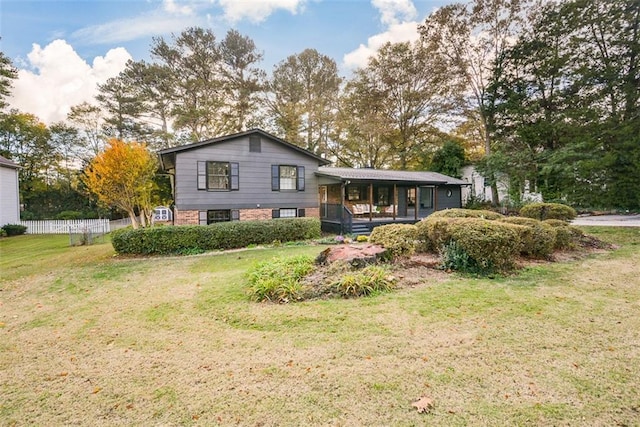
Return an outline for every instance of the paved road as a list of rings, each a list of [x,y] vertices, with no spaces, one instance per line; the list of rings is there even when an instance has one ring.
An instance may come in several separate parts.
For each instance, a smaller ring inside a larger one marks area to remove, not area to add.
[[[640,215],[607,215],[591,216],[579,217],[572,221],[572,225],[591,226],[623,226],[640,227]]]

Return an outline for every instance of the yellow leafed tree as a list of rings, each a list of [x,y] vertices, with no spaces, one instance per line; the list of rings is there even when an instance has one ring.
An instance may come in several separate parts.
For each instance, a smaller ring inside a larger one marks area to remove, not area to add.
[[[134,142],[129,143],[116,139],[111,139],[106,149],[94,158],[86,169],[84,180],[86,185],[91,192],[97,195],[99,201],[106,205],[119,208],[128,213],[131,219],[133,228],[149,225],[152,211],[151,195],[154,187],[153,178],[157,168],[157,159],[147,148],[145,144]],[[140,224],[136,217],[136,208],[140,213]]]

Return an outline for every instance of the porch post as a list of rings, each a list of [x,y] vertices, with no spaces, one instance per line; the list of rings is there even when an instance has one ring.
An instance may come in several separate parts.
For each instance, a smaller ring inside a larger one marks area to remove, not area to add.
[[[344,225],[344,201],[346,197],[346,186],[344,181],[341,181],[340,186],[341,187],[340,194],[341,192],[340,201],[339,215],[340,223],[340,234],[345,234]]]
[[[438,187],[436,184],[434,187],[434,193],[433,198],[434,196],[433,208],[434,212],[438,210],[437,208],[438,194]]]
[[[398,205],[397,196],[397,187],[395,183],[394,182],[393,189],[393,195],[392,199],[393,209],[392,213],[394,222],[396,220],[397,210],[397,203]]]
[[[415,201],[414,218],[416,222],[418,221],[419,201],[420,200],[419,187],[417,184],[415,187]]]
[[[373,216],[372,208],[373,206],[373,183],[370,183],[369,186],[369,219],[371,223]]]

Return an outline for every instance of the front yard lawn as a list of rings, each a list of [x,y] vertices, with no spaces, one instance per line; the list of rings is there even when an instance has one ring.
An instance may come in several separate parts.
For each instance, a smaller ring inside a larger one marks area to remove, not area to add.
[[[414,285],[370,298],[318,300],[282,305],[252,302],[247,298],[245,273],[250,266],[277,256],[317,255],[324,246],[299,246],[257,249],[183,257],[115,258],[110,243],[73,248],[58,236],[22,236],[0,240],[0,415],[3,425],[328,425],[438,425],[636,425],[640,415],[640,228],[600,228],[587,231],[621,246],[613,251],[595,254],[581,260],[556,263],[535,263],[517,275],[492,279],[469,278],[435,272],[410,281]],[[410,404],[424,396],[434,403],[424,414]]]

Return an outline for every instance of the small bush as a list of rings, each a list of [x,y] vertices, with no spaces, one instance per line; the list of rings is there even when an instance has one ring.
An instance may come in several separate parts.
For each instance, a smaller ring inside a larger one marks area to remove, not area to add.
[[[2,228],[5,232],[7,236],[13,236],[22,235],[26,233],[27,227],[19,224],[7,224],[3,226],[2,227]]]
[[[451,239],[451,230],[450,225],[456,220],[455,218],[437,217],[432,215],[415,224],[417,232],[416,237],[419,242],[418,249],[423,252],[437,252],[440,248],[448,243]]]
[[[408,224],[390,224],[381,226],[374,228],[369,238],[370,242],[381,245],[390,252],[393,257],[401,256],[408,256],[414,253],[416,249],[417,230],[416,226]]]
[[[359,235],[356,237],[356,241],[359,242],[366,242],[368,241],[368,237],[364,235]]]
[[[563,204],[555,203],[532,203],[522,207],[520,211],[520,216],[537,219],[543,221],[549,219],[555,219],[567,221],[574,219],[577,215],[576,211],[571,207]]]
[[[504,216],[498,213],[492,211],[486,210],[477,210],[469,209],[453,208],[434,212],[427,218],[480,218],[490,220],[497,220],[504,217]]]
[[[471,257],[482,271],[503,271],[511,269],[520,251],[521,246],[519,232],[516,225],[476,218],[460,218],[450,223],[451,233],[451,239]]]
[[[5,237],[7,237],[7,235],[6,231],[2,228],[0,228],[0,238]]]
[[[443,269],[456,271],[473,274],[483,274],[484,272],[480,265],[472,258],[469,255],[463,248],[454,241],[450,241],[441,248],[442,266]]]
[[[308,274],[314,269],[314,262],[312,257],[306,256],[299,256],[290,258],[275,258],[271,261],[267,261],[256,264],[253,268],[248,271],[247,276],[250,287],[248,292],[251,299],[258,301],[269,301],[279,303],[284,303],[297,300],[301,294],[302,288],[301,279]]]
[[[536,258],[548,258],[553,251],[556,243],[556,229],[550,225],[535,219],[519,217],[506,217],[500,221],[521,226],[518,230],[520,235],[521,246],[520,253],[523,255]]]
[[[380,266],[371,265],[359,270],[343,274],[334,286],[339,294],[347,298],[352,297],[367,296],[391,290],[395,287],[395,279],[390,275],[386,269]]]
[[[79,211],[63,211],[59,213],[55,216],[56,221],[57,220],[75,220],[84,219],[85,217],[83,213]]]
[[[113,232],[111,238],[113,246],[116,252],[122,254],[175,254],[222,249],[230,249],[246,247],[250,245],[306,240],[320,237],[320,221],[315,218],[292,218],[261,221],[238,221],[219,223],[206,226],[169,226],[134,229],[130,228],[121,229]]]

